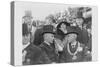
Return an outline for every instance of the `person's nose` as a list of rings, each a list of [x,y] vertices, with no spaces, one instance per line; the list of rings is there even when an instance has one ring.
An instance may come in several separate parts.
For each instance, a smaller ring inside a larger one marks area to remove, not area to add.
[[[53,40],[56,38],[52,37]]]

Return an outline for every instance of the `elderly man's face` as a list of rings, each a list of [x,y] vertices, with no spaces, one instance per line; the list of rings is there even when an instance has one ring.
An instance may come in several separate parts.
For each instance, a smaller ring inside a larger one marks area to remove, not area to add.
[[[54,34],[49,33],[45,33],[47,34],[44,34],[45,39],[50,43],[53,43],[54,38]]]

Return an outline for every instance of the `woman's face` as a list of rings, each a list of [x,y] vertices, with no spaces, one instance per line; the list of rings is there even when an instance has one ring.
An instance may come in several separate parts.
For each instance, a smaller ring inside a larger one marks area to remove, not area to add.
[[[74,42],[72,41],[76,40],[77,36],[76,34],[69,34],[68,37],[68,42]]]
[[[65,29],[66,29],[66,26],[63,22],[60,27],[60,28]]]
[[[80,19],[78,19],[77,17],[76,22],[78,26],[79,26],[83,24],[83,19],[78,18]]]

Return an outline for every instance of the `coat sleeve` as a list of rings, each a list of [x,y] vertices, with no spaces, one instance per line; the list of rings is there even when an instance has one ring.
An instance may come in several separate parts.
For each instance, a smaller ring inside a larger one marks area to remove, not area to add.
[[[46,53],[44,47],[42,46],[44,45],[40,46],[42,53],[41,57],[40,55],[40,61],[44,64],[48,64],[53,62],[51,61]]]
[[[40,60],[42,64],[47,64],[52,63],[52,62],[44,51],[42,51],[42,55],[40,56]]]

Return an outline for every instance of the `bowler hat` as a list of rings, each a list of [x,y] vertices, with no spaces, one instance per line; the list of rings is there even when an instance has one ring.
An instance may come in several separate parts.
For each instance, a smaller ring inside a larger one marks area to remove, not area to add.
[[[46,33],[48,33],[55,34],[54,27],[51,25],[45,25],[43,28],[42,36],[43,35]]]

